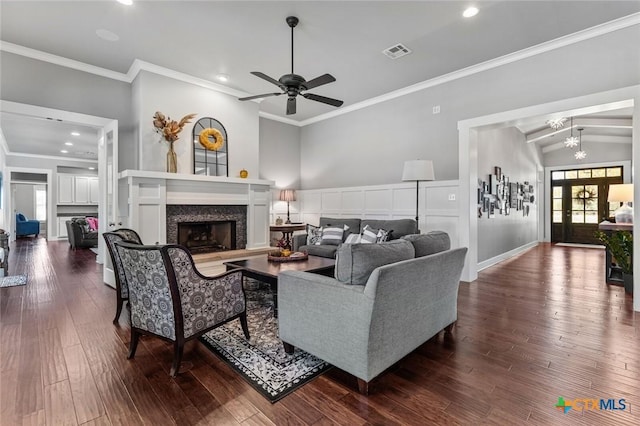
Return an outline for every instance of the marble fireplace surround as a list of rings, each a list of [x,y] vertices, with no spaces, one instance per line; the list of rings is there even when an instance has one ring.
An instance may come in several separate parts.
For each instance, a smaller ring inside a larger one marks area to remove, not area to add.
[[[177,219],[172,216],[189,218],[186,221],[211,220],[221,220],[208,217],[212,211],[226,217],[238,217],[236,240],[237,248],[258,249],[269,247],[269,229],[271,189],[275,182],[265,180],[234,178],[133,170],[125,170],[119,174],[118,193],[120,212],[119,219],[131,228],[137,230],[144,242],[164,244],[177,241]]]

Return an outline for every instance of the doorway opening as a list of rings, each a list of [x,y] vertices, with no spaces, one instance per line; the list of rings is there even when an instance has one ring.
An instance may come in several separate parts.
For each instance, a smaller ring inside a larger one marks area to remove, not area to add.
[[[620,206],[615,203],[609,203],[607,200],[609,185],[623,183],[623,166],[618,166],[593,168],[558,170],[551,172],[551,184],[550,203],[552,212],[551,217],[551,242],[558,243],[601,244],[596,236],[599,223],[609,218],[612,211]]]

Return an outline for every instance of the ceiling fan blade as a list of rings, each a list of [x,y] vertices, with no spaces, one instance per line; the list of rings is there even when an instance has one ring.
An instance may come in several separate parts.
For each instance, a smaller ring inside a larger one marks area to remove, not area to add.
[[[328,74],[323,74],[325,75],[320,76],[309,81],[303,84],[306,88],[308,90],[318,87],[322,85],[330,83],[336,81],[336,80],[332,75]]]
[[[279,96],[283,94],[283,93],[279,92],[281,93],[269,93],[265,94],[257,95],[241,98],[237,99],[240,101],[244,101],[262,98],[273,96]]]
[[[282,87],[282,84],[277,80],[272,78],[261,72],[253,71],[250,73],[269,82],[279,87]]]
[[[322,96],[314,94],[306,93],[301,95],[308,99],[327,104],[337,107],[340,107],[344,102],[340,100],[335,99]]]
[[[287,115],[291,115],[296,113],[296,97],[289,97],[287,103],[286,113]]]

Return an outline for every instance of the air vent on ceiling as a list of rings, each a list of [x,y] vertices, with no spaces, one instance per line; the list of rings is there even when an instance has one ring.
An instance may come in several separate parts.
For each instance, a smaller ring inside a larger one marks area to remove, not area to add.
[[[411,53],[411,50],[407,48],[407,47],[400,43],[397,44],[386,49],[381,52],[391,59],[396,59]]]

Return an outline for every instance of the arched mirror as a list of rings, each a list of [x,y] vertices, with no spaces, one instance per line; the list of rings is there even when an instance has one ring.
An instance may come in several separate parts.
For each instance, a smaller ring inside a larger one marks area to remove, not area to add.
[[[206,117],[197,121],[193,128],[193,170],[195,175],[220,176],[228,176],[228,136],[225,128],[217,119]]]

